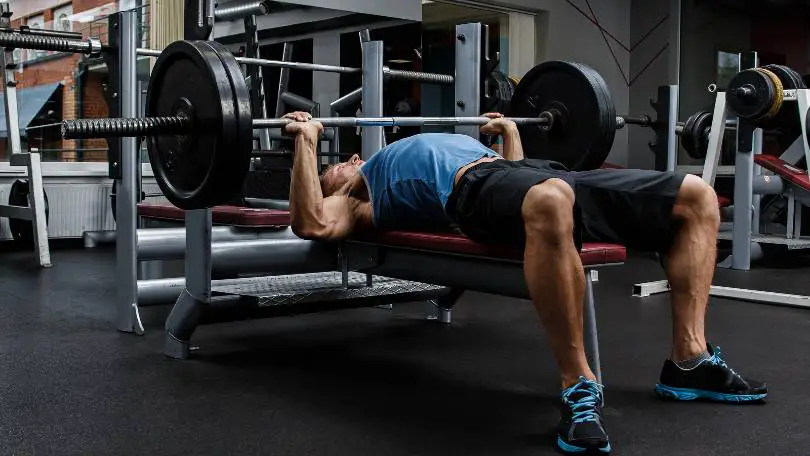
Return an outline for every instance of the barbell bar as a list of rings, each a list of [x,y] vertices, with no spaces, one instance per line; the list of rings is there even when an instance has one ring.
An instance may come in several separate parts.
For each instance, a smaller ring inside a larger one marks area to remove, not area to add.
[[[250,65],[279,68],[285,68],[295,70],[338,73],[343,74],[358,74],[362,73],[362,69],[358,68],[341,66],[265,59],[259,58],[235,57],[237,62],[244,65]],[[450,75],[394,69],[384,66],[383,71],[384,76],[394,79],[398,79],[437,84],[442,84],[451,85],[454,81],[454,77]],[[159,57],[162,52],[161,50],[142,48],[138,48],[135,53],[142,56]]]
[[[66,120],[62,122],[61,130],[62,136],[66,139],[99,138],[109,138],[138,136],[187,135],[195,133],[193,123],[187,115],[131,118],[103,118]],[[457,126],[468,125],[485,125],[491,119],[484,117],[383,117],[379,118],[367,117],[328,117],[326,118],[313,118],[311,122],[320,122],[324,127],[339,128],[378,127]],[[295,121],[282,118],[277,119],[265,118],[252,120],[252,129],[269,129],[282,128]],[[507,118],[519,125],[538,125],[542,127],[550,126],[553,122],[551,113],[543,113],[537,118]]]

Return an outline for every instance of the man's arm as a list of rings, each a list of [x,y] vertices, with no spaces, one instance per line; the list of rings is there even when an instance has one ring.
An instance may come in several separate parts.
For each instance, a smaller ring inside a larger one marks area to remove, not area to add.
[[[520,137],[516,124],[513,122],[507,121],[502,134],[504,140],[503,149],[503,157],[508,160],[513,161],[524,160],[524,154]]]
[[[345,238],[353,231],[362,202],[347,196],[337,196],[323,197],[317,170],[316,150],[322,128],[319,124],[303,122],[289,125],[286,130],[289,134],[295,134],[295,146],[290,195],[290,210],[292,230],[297,235],[305,239],[322,240],[327,241]]]
[[[485,125],[481,126],[481,131],[486,134],[495,135],[502,135],[504,140],[502,155],[505,159],[512,161],[516,161],[524,159],[524,155],[519,133],[515,123],[504,118],[502,114],[498,113],[487,113],[482,116],[492,119]]]

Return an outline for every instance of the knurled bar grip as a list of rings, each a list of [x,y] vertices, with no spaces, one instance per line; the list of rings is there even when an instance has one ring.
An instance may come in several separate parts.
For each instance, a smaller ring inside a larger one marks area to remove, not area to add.
[[[102,50],[101,42],[97,39],[91,38],[86,41],[48,36],[42,36],[27,34],[2,32],[0,35],[0,47],[47,51],[87,54],[93,56],[100,54]]]

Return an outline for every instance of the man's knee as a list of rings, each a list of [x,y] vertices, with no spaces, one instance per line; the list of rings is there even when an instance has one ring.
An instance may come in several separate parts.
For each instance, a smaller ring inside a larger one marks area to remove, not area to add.
[[[684,179],[679,191],[675,207],[673,211],[675,216],[685,222],[696,223],[702,223],[718,227],[720,223],[720,214],[717,196],[713,188],[698,177],[693,175],[688,175]]]
[[[531,188],[524,199],[522,207],[522,212],[527,238],[538,237],[548,240],[559,241],[571,238],[573,231],[573,209],[575,198],[573,190],[565,181],[558,179],[550,179],[540,184],[536,185]]]

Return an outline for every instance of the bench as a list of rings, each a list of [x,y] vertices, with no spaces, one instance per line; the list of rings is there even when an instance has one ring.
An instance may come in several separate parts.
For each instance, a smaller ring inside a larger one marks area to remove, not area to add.
[[[806,170],[801,169],[775,156],[760,154],[754,157],[755,163],[760,166],[773,172],[792,184],[806,191],[810,191],[810,179]]]
[[[453,233],[431,233],[397,231],[361,234],[349,241],[382,246],[455,254],[522,262],[523,251],[512,246],[492,245],[477,243],[462,235]],[[251,208],[232,206],[217,206],[212,209],[212,223],[219,225],[226,225],[257,229],[282,227],[290,224],[289,212],[280,210]],[[626,249],[619,245],[599,243],[584,243],[581,253],[583,265],[588,266],[622,263],[626,258]],[[181,224],[185,218],[184,211],[170,204],[155,204],[139,203],[138,214],[143,219]]]
[[[451,306],[463,291],[467,290],[526,299],[530,298],[523,274],[523,252],[518,248],[506,245],[492,245],[477,243],[460,234],[390,231],[386,232],[363,233],[341,242],[341,255],[354,271],[375,275],[375,283],[391,280],[407,281],[409,288],[417,288],[422,284],[428,287],[446,287],[451,290]],[[289,212],[279,210],[221,206],[212,208],[212,223],[237,226],[256,230],[289,225]],[[193,329],[178,334],[176,328],[175,321],[187,322],[194,313],[186,303],[188,296],[181,295],[167,322],[167,355],[184,358],[189,355],[188,340]],[[586,350],[591,365],[601,380],[593,288],[594,276],[590,272],[586,276],[586,297],[584,311]],[[604,266],[620,264],[626,260],[626,250],[623,246],[600,243],[585,243],[580,253],[583,265],[589,270]],[[142,219],[183,224],[185,220],[184,211],[169,204],[142,204],[138,204],[138,214]],[[444,322],[450,322],[450,309],[437,300],[438,319]],[[306,287],[312,273],[280,278],[286,282],[300,281]],[[277,298],[262,297],[265,310],[273,308]],[[402,294],[402,286],[397,285],[390,290],[406,298],[415,294]],[[213,287],[214,292],[236,292],[226,287]],[[244,318],[256,318],[258,313],[247,311]],[[350,280],[358,280],[357,273],[353,272]],[[305,291],[308,297],[312,291]]]

